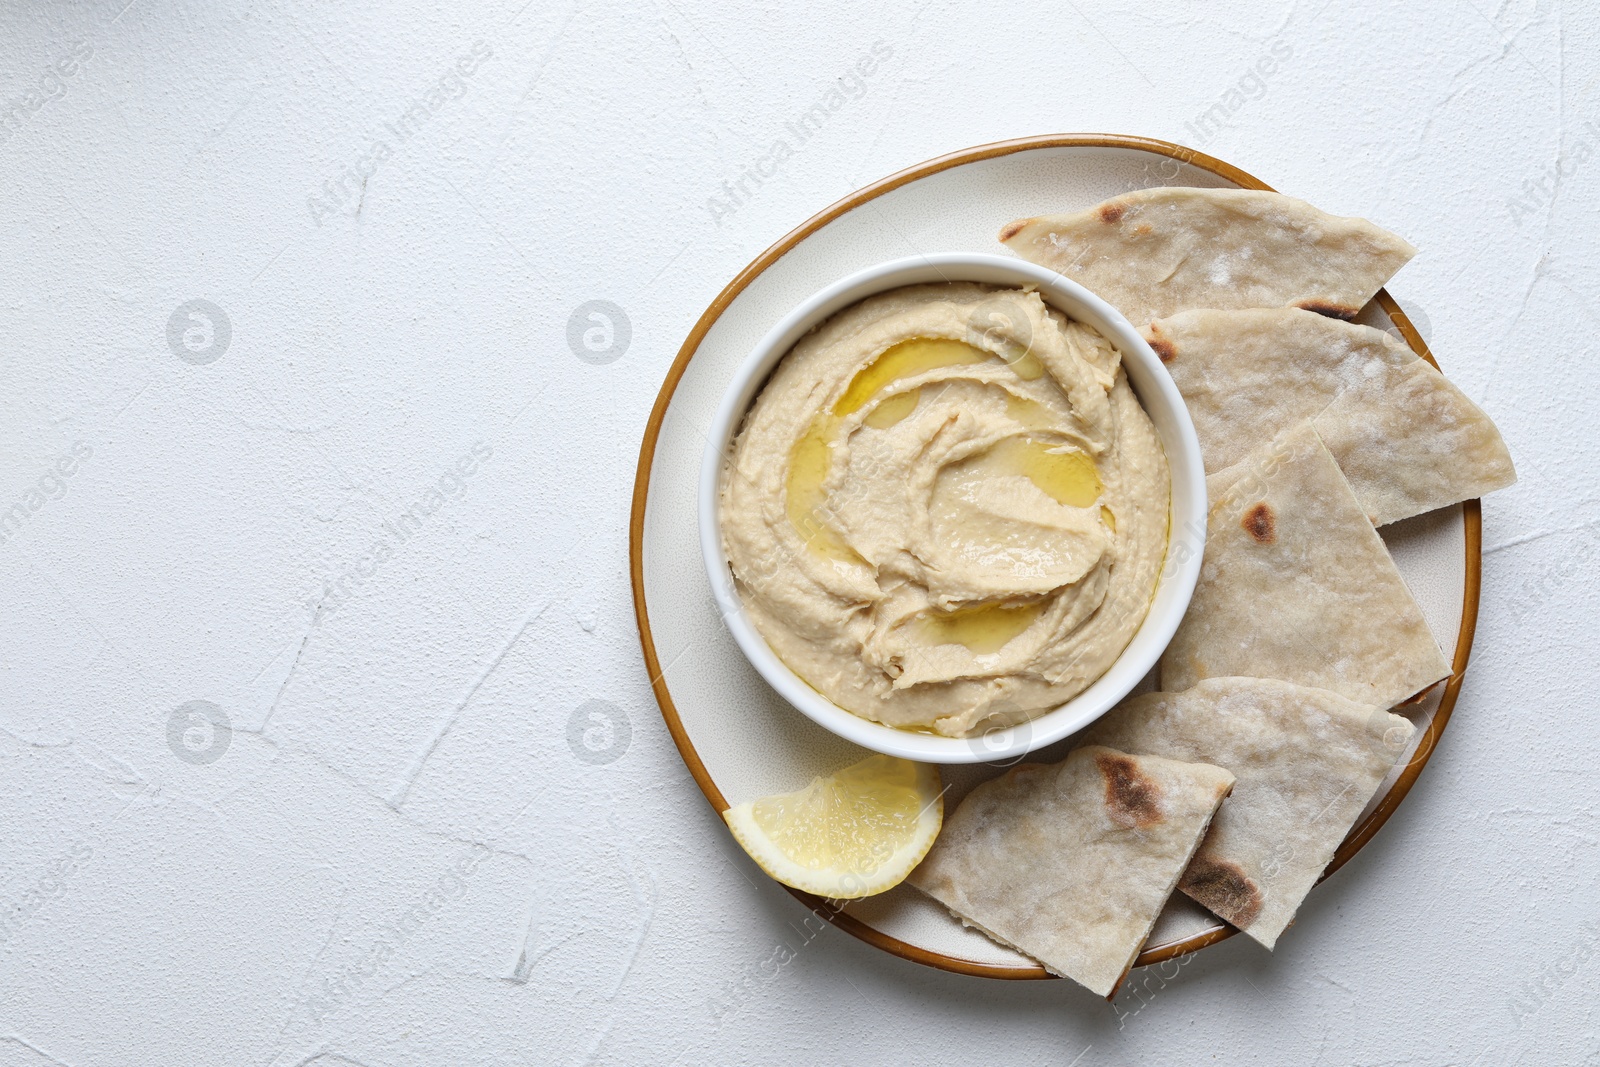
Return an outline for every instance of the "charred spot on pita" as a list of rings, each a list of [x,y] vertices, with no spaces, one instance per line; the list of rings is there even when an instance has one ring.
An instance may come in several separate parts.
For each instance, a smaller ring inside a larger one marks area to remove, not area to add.
[[[1161,330],[1158,324],[1152,322],[1148,327],[1149,335],[1148,342],[1163,363],[1171,362],[1176,356],[1175,346],[1171,339],[1161,335]]]
[[[1161,822],[1164,817],[1160,806],[1161,790],[1157,782],[1141,773],[1135,760],[1125,755],[1103,752],[1095,755],[1096,764],[1105,781],[1105,799],[1112,821],[1127,827],[1142,828]]]
[[[1247,510],[1240,524],[1258,544],[1271,544],[1276,538],[1276,515],[1266,502],[1262,500]]]
[[[1109,201],[1099,206],[1098,215],[1102,222],[1109,225],[1117,223],[1123,216],[1126,210],[1126,205],[1115,201]]]
[[[1019,233],[1031,220],[1029,219],[1020,219],[1007,224],[1002,229],[999,234],[999,241],[1003,243],[1008,241]]]
[[[1351,320],[1359,313],[1360,309],[1327,302],[1312,300],[1306,300],[1295,304],[1299,308],[1326,316],[1344,320]]]
[[[1251,925],[1259,916],[1263,903],[1260,887],[1236,864],[1197,855],[1183,876],[1181,883],[1183,891],[1241,930]]]

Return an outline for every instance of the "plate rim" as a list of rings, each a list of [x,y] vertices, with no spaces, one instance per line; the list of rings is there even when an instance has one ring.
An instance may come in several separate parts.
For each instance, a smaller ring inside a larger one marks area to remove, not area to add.
[[[1254,175],[1215,157],[1175,143],[1139,135],[1082,133],[1037,135],[992,142],[950,152],[900,170],[856,190],[808,218],[754,258],[725,285],[694,324],[670,366],[646,422],[636,467],[629,522],[629,571],[635,615],[650,686],[681,759],[719,818],[730,807],[690,741],[666,684],[650,626],[644,588],[644,521],[657,442],[670,403],[693,355],[721,315],[755,279],[797,245],[830,222],[899,187],[958,166],[1032,150],[1063,147],[1128,149],[1153,153],[1209,171],[1247,189],[1276,191]],[[1465,562],[1462,608],[1451,672],[1437,708],[1407,765],[1374,810],[1350,831],[1319,878],[1319,884],[1343,866],[1378,832],[1405,798],[1438,745],[1459,696],[1475,635],[1481,584],[1481,501],[1475,498],[1462,503]],[[1043,967],[990,964],[935,952],[885,934],[824,899],[786,886],[782,887],[815,914],[861,940],[894,955],[943,971],[1008,980],[1054,979]],[[1218,919],[1219,926],[1142,950],[1132,966],[1144,966],[1175,959],[1227,939],[1240,931]],[[1373,297],[1414,352],[1437,368],[1438,364],[1421,335],[1385,288]]]

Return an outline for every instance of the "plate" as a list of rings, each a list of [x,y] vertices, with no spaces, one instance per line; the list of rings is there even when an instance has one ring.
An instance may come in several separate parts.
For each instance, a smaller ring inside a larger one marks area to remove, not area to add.
[[[974,147],[919,164],[859,190],[806,221],[742,269],[702,314],[677,354],[650,415],[639,456],[630,521],[631,582],[644,657],[666,724],[689,771],[719,814],[738,802],[796,789],[869,754],[819,727],[774,693],[743,657],[721,619],[701,561],[697,521],[697,482],[707,434],[720,399],[742,360],[772,325],[807,297],[841,277],[891,257],[953,251],[1004,252],[996,236],[1002,224],[1017,218],[1079,209],[1132,189],[1169,185],[1270,189],[1257,178],[1218,159],[1169,142],[1127,135],[1083,134],[1027,138]],[[1445,729],[1463,681],[1477,616],[1482,521],[1477,500],[1387,526],[1380,531],[1454,670],[1447,681],[1401,711],[1418,726],[1411,751],[1382,784],[1323,875],[1332,875],[1373,836],[1405,797]],[[1051,978],[1037,963],[962,926],[942,907],[906,885],[842,907],[790,890],[815,915],[888,952],[943,970],[1006,979]],[[1175,958],[1229,937],[1238,931],[1175,893],[1136,962],[1140,966]],[[1356,321],[1389,330],[1437,366],[1423,340],[1388,293],[1381,290]],[[948,811],[975,785],[1004,771],[1001,765],[944,766]],[[1065,757],[1070,737],[1029,757],[1046,763]]]

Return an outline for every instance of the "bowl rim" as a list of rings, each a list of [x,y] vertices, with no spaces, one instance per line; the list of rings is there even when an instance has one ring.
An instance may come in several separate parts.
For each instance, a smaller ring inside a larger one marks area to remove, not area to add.
[[[770,686],[791,705],[828,731],[874,752],[930,763],[953,764],[1012,762],[1087,727],[1121,701],[1155,666],[1183,618],[1199,577],[1203,553],[1207,502],[1199,442],[1186,406],[1157,354],[1119,310],[1081,285],[1049,269],[1017,258],[990,253],[949,252],[902,257],[863,268],[822,288],[784,315],[748,353],[727,385],[707,433],[698,486],[698,518],[702,556],[718,610],[743,655]],[[1148,611],[1127,645],[1095,681],[1069,700],[1022,723],[967,737],[947,737],[890,727],[841,708],[803,680],[777,656],[751,622],[736,588],[721,539],[719,483],[734,437],[777,364],[810,329],[833,314],[868,297],[904,286],[937,281],[969,281],[1037,290],[1048,305],[1095,328],[1119,350],[1131,383],[1167,454],[1171,479],[1168,547]]]

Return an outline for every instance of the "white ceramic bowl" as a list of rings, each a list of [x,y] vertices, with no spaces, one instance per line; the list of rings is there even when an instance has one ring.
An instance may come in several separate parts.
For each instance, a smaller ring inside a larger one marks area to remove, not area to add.
[[[1088,726],[1130,692],[1158,661],[1187,608],[1200,572],[1207,505],[1199,445],[1185,404],[1158,357],[1120,312],[1081,286],[1052,271],[1017,259],[981,253],[950,253],[900,259],[862,270],[816,293],[776,324],[743,362],[729,386],[709,430],[699,483],[699,523],[702,551],[716,602],[740,649],[766,681],[800,711],[833,733],[876,752],[932,763],[968,763],[1013,760]],[[739,596],[721,541],[718,490],[726,456],[745,414],[776,365],[811,328],[838,311],[875,294],[905,286],[938,281],[971,281],[1013,288],[1032,286],[1050,306],[1096,329],[1119,350],[1130,381],[1156,429],[1168,457],[1172,479],[1171,535],[1166,559],[1149,612],[1124,651],[1101,677],[1072,699],[1023,723],[967,738],[948,738],[892,728],[844,711],[806,683],[779,659],[750,621]]]

